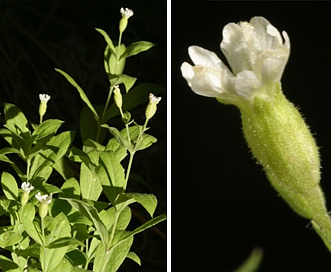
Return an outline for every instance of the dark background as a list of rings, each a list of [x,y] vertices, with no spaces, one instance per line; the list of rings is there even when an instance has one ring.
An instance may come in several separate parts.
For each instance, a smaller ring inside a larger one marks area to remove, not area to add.
[[[60,68],[72,76],[85,92],[93,104],[100,105],[105,103],[109,88],[109,82],[104,71],[103,54],[106,44],[103,38],[94,28],[100,28],[105,30],[115,42],[118,38],[118,23],[121,17],[120,7],[128,7],[134,11],[134,16],[130,18],[128,26],[123,35],[122,42],[127,45],[142,40],[153,42],[157,45],[148,51],[128,59],[124,73],[138,78],[136,85],[143,82],[153,83],[164,87],[155,117],[151,120],[149,133],[157,138],[158,142],[145,151],[138,152],[134,160],[132,172],[143,178],[146,184],[133,181],[129,183],[128,191],[152,193],[158,197],[158,207],[155,215],[166,213],[166,149],[166,108],[167,103],[166,80],[166,59],[167,9],[166,0],[69,0],[0,0],[0,108],[6,102],[13,103],[21,109],[32,123],[38,123],[39,93],[46,93],[51,95],[45,119],[55,118],[65,121],[61,129],[77,131],[74,145],[80,148],[79,123],[80,112],[85,105],[81,100],[76,89],[69,84],[66,79],[53,69]],[[156,230],[149,230],[136,236],[132,250],[141,257],[142,267],[127,259],[120,271],[166,271],[166,222],[162,222]],[[139,205],[133,205],[134,213],[131,229],[140,225],[148,216]],[[134,119],[141,125],[144,121],[146,103],[131,112]],[[0,171],[11,171],[7,164],[0,163]],[[59,185],[63,180],[53,177],[49,182]],[[116,125],[122,126],[120,120],[112,120]],[[6,219],[1,217],[0,225],[6,224]],[[8,145],[0,140],[0,148]],[[0,118],[1,123],[5,122],[1,114]]]
[[[288,99],[299,107],[317,140],[322,161],[322,185],[327,199],[331,200],[331,133],[330,112],[331,90],[330,80],[331,66],[331,2],[264,2],[172,1],[172,49],[172,236],[172,271],[232,271],[244,261],[254,247],[259,246],[264,249],[264,257],[260,271],[277,271],[324,272],[331,271],[331,257],[320,238],[309,226],[309,222],[295,214],[271,187],[262,170],[251,157],[242,135],[239,110],[233,106],[220,105],[215,99],[198,96],[191,91],[180,72],[180,66],[184,61],[191,62],[186,49],[191,45],[198,45],[215,52],[224,60],[219,47],[222,39],[221,33],[224,26],[230,22],[249,21],[252,16],[262,16],[269,20],[279,31],[285,30],[289,34],[291,45],[291,54],[282,79],[283,90]]]

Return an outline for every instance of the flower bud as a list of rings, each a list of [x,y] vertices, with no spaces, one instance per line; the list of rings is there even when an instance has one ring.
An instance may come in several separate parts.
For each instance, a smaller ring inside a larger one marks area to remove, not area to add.
[[[149,98],[149,103],[146,108],[145,113],[147,119],[151,119],[154,115],[157,109],[157,104],[160,102],[161,98],[162,97],[157,97],[150,93]]]
[[[39,214],[41,218],[47,217],[46,216],[48,212],[48,204],[50,204],[52,200],[52,194],[48,195],[47,194],[43,195],[39,192],[34,196],[39,200],[40,203],[39,208]]]
[[[122,95],[121,93],[118,85],[117,84],[114,88],[114,99],[117,107],[120,109],[122,108]]]
[[[39,111],[40,119],[41,121],[43,117],[46,112],[47,108],[47,103],[50,99],[51,97],[49,95],[45,94],[39,94],[40,102]]]
[[[31,192],[34,188],[34,186],[33,186],[28,182],[23,182],[21,186],[21,187],[23,191],[23,193],[21,197],[21,203],[23,207],[27,202],[28,202],[30,190]]]
[[[134,14],[133,11],[127,8],[122,8],[121,7],[120,12],[122,15],[122,17],[119,23],[119,30],[121,33],[125,31],[126,28],[128,23],[128,19]]]

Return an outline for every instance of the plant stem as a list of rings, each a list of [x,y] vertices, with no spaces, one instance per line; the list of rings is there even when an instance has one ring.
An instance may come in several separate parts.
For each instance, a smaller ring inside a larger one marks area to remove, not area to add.
[[[133,159],[135,152],[136,151],[130,151],[130,156],[127,170],[126,174],[126,178],[124,188],[122,189],[126,190],[127,185],[130,173],[133,160]]]
[[[43,244],[42,249],[44,254],[43,259],[43,263],[42,268],[43,266],[43,271],[47,271],[46,256],[46,245],[45,247],[46,241],[45,237],[44,224],[44,218],[41,218],[41,228],[42,234]]]

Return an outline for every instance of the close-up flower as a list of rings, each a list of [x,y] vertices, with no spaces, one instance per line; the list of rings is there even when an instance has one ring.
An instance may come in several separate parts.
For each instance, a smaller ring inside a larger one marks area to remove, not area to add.
[[[123,6],[120,10],[120,14],[121,13],[123,17],[129,18],[133,16],[134,13],[133,10],[132,10],[128,8],[123,8]]]
[[[50,204],[52,200],[52,194],[48,195],[49,194],[41,195],[41,194],[39,191],[35,196],[38,200],[40,202],[43,204]]]
[[[51,96],[47,94],[39,94],[39,97],[41,102],[45,102],[46,103],[50,100]]]
[[[318,148],[314,138],[303,118],[296,107],[283,94],[280,81],[290,53],[290,45],[289,38],[286,32],[282,31],[283,39],[280,33],[269,21],[262,17],[253,17],[250,22],[230,23],[223,28],[223,38],[220,47],[229,64],[230,69],[212,52],[197,46],[189,46],[189,54],[194,64],[193,66],[185,62],[181,65],[181,71],[188,84],[194,92],[202,96],[215,97],[220,102],[237,106],[240,110],[244,137],[254,157],[263,168],[271,184],[293,210],[303,217],[311,220],[313,227],[331,251],[331,239],[329,233],[331,226],[331,220],[328,214],[322,189],[320,185],[320,162]]]
[[[283,42],[282,37],[278,30],[273,26],[264,17],[254,17],[248,22],[242,22],[238,24],[232,23],[227,24],[223,30],[223,40],[220,46],[223,53],[227,59],[231,69],[229,69],[215,53],[197,46],[191,46],[188,50],[194,65],[184,62],[181,67],[182,74],[194,92],[200,95],[217,98],[223,102],[240,106],[247,101],[256,95],[268,95],[269,90],[264,87],[280,81],[283,71],[289,57],[290,47],[289,37],[285,31],[282,32],[285,41]]]
[[[34,186],[33,186],[28,182],[23,182],[21,186],[22,190],[25,192],[30,193],[34,188]]]

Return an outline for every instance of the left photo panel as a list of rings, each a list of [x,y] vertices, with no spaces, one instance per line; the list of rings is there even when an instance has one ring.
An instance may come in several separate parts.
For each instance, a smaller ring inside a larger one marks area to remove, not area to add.
[[[0,4],[1,25],[0,32],[0,108],[0,271],[85,271],[108,272],[122,271],[167,272],[167,41],[167,0],[146,0],[138,1],[77,0],[69,1],[59,0],[47,2],[39,0],[28,1],[6,0]]]

